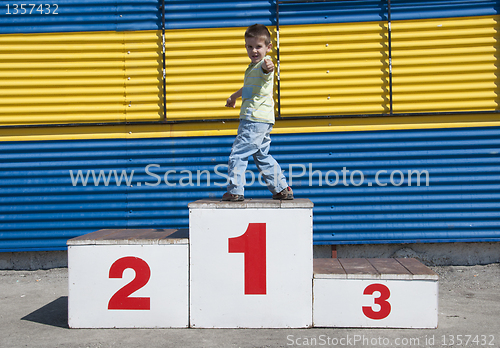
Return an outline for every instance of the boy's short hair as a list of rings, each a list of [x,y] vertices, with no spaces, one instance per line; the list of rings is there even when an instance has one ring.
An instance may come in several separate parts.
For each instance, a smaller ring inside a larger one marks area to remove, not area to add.
[[[269,31],[266,26],[265,26],[261,24],[255,24],[249,27],[248,27],[245,33],[245,38],[260,38],[264,39],[266,45],[269,45],[271,42],[271,36]]]

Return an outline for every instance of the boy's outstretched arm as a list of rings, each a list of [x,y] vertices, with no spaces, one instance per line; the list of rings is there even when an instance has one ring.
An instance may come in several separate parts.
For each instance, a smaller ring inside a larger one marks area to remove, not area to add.
[[[239,90],[234,93],[227,99],[225,107],[233,107],[234,109],[236,100],[237,99],[242,96],[242,92],[243,88],[240,88]]]

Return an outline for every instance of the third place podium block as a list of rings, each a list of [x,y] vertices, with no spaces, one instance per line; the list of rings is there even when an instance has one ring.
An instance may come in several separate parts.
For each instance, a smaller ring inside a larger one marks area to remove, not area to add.
[[[312,323],[312,213],[313,203],[307,199],[298,199],[291,201],[266,200],[262,199],[239,202],[222,202],[218,200],[201,200],[189,204],[190,252],[190,326],[200,328],[263,328],[310,327]]]
[[[438,275],[430,269],[415,259],[385,259],[381,258],[369,259],[345,259],[314,259],[314,327],[352,327],[403,328],[436,328],[438,317]]]

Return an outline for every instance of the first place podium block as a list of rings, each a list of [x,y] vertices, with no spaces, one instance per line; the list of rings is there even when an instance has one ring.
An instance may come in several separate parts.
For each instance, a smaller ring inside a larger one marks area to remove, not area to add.
[[[154,328],[189,327],[188,311],[188,295],[189,291],[188,276],[188,230],[140,229],[104,229],[68,240],[69,297],[68,304],[68,323],[71,328]]]
[[[238,202],[223,202],[216,200],[201,200],[189,204],[190,254],[190,327],[205,328],[281,328],[292,327],[296,328],[312,326],[312,214],[313,203],[307,199],[298,199],[289,201],[265,200],[261,199]]]

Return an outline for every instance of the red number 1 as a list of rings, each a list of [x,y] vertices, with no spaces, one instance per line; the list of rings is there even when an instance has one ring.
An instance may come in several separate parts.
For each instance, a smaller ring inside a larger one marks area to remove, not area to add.
[[[266,223],[250,223],[245,233],[239,237],[229,238],[228,249],[229,253],[244,253],[244,295],[266,295]]]

